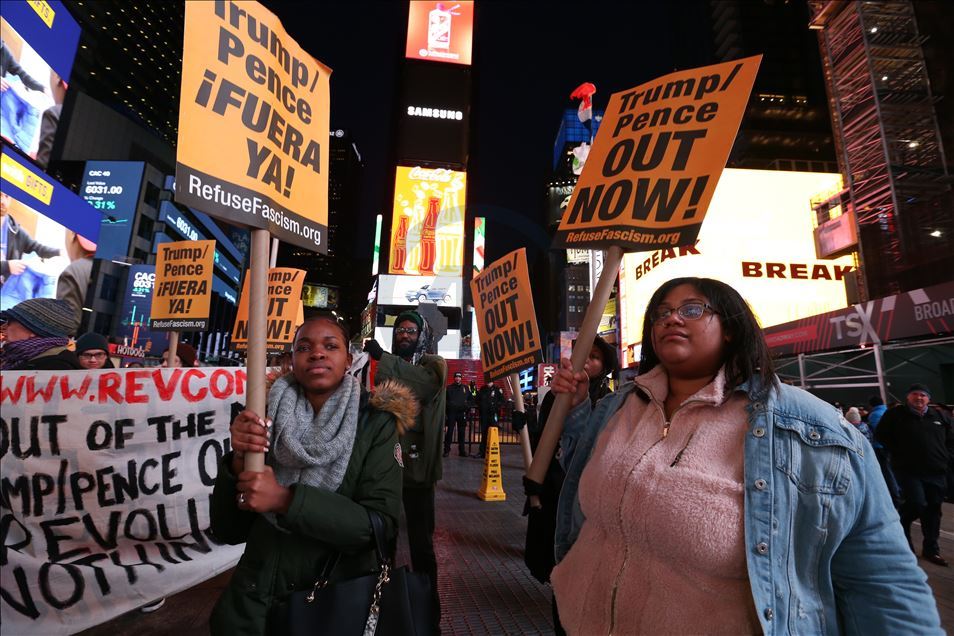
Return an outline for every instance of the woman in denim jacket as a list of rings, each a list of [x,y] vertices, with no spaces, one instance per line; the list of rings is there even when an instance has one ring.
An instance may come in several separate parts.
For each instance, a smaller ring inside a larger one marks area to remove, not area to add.
[[[574,396],[561,442],[566,476],[558,509],[555,568],[551,577],[564,626],[569,633],[604,634],[669,633],[942,634],[933,595],[905,540],[872,449],[859,432],[843,420],[834,408],[802,390],[779,384],[758,322],[739,293],[721,281],[686,277],[666,282],[651,298],[644,319],[640,376],[591,408],[583,373],[574,374],[565,359],[550,388]]]

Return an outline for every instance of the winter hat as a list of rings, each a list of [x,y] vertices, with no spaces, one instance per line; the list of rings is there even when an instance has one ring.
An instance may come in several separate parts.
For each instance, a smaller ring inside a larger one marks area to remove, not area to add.
[[[424,323],[424,319],[418,312],[411,310],[407,310],[400,313],[397,317],[394,324],[396,326],[404,321],[409,320],[417,324],[419,330],[423,332]]]
[[[48,298],[33,298],[21,302],[0,314],[0,318],[10,321],[17,321],[39,337],[56,337],[65,338],[73,335],[75,316],[70,305],[65,301]]]
[[[850,423],[856,425],[860,423],[862,419],[860,412],[857,407],[852,407],[848,409],[845,415],[845,419]]]
[[[619,369],[619,360],[616,348],[608,343],[597,335],[594,340],[594,345],[602,352],[603,360],[604,374],[615,374]]]
[[[930,389],[924,385],[919,383],[914,383],[908,388],[907,395],[913,392],[918,391],[922,392],[926,394],[930,397],[931,393]]]
[[[98,350],[109,351],[109,346],[105,337],[97,333],[89,332],[79,337],[76,341],[75,353],[78,354],[90,350]]]
[[[180,359],[182,367],[194,367],[195,365],[197,355],[195,350],[189,343],[179,342],[176,349],[176,354]]]

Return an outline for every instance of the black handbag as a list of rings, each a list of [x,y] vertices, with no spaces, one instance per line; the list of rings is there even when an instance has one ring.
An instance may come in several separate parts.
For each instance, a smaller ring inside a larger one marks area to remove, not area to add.
[[[279,610],[276,620],[270,624],[270,631],[293,636],[425,636],[431,634],[430,615],[431,608],[430,583],[428,576],[411,572],[404,566],[394,569],[385,544],[384,522],[377,511],[369,511],[380,572],[332,584],[327,584],[340,558],[340,552],[330,558],[311,590],[293,593]]]

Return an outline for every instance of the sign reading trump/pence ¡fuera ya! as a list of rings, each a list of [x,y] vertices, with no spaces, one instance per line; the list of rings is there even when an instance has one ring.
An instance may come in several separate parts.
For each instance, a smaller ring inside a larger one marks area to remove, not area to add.
[[[280,240],[327,254],[327,220],[329,140],[329,81],[331,70],[305,52],[284,30],[279,20],[258,2],[217,1],[213,2],[187,2],[186,7],[176,180],[176,200],[218,218],[265,230]]]
[[[761,55],[735,61],[674,73],[612,96],[583,171],[557,232],[555,245],[565,248],[604,248],[616,245],[627,251],[644,251],[690,244],[695,240],[733,143],[753,85]]]
[[[474,308],[480,340],[481,361],[486,381],[490,381],[534,366],[542,361],[541,345],[529,280],[525,248],[521,248],[493,263],[471,281],[471,289],[474,300]]]
[[[212,280],[215,240],[164,242],[158,246],[156,272],[151,309],[151,328],[155,330],[192,331],[201,331],[208,328],[212,289]]]

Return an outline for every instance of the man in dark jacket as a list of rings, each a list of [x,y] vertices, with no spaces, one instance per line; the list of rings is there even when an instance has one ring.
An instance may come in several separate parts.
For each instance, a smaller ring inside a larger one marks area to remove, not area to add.
[[[378,362],[374,381],[377,386],[389,378],[410,387],[421,406],[413,428],[405,433],[400,439],[404,470],[403,495],[409,547],[413,571],[427,574],[431,582],[433,632],[439,634],[440,606],[437,584],[437,563],[433,545],[433,536],[435,528],[435,485],[442,475],[442,453],[446,397],[445,388],[447,372],[446,363],[442,357],[429,353],[431,342],[431,330],[425,319],[417,311],[410,310],[400,313],[395,322],[391,353],[385,352],[379,343],[372,339],[366,342],[365,351]]]
[[[481,430],[481,443],[479,452],[476,458],[484,458],[487,451],[487,440],[489,427],[496,426],[497,416],[501,402],[502,391],[498,393],[499,390],[492,381],[483,385],[478,392],[477,397],[478,406]]]
[[[462,381],[462,373],[458,372],[454,376],[454,383],[448,386],[446,390],[446,408],[447,412],[446,429],[444,439],[444,446],[443,457],[448,457],[455,427],[457,428],[458,445],[459,455],[463,457],[468,457],[465,447],[466,415],[471,399],[469,388]]]
[[[14,218],[9,215],[9,208],[12,198],[9,194],[0,192],[0,283],[5,282],[9,276],[23,273],[27,265],[20,259],[24,255],[32,252],[43,258],[51,258],[61,254],[61,249],[44,245],[32,238],[28,232],[21,228]]]
[[[954,434],[951,423],[944,415],[929,407],[930,391],[924,384],[913,384],[906,395],[906,403],[888,410],[877,425],[875,437],[889,451],[893,470],[904,501],[900,511],[900,518],[905,535],[911,546],[910,529],[913,520],[920,518],[923,538],[922,558],[937,565],[947,566],[948,562],[940,555],[938,541],[942,512],[941,507],[947,487],[946,478],[954,457]]]

